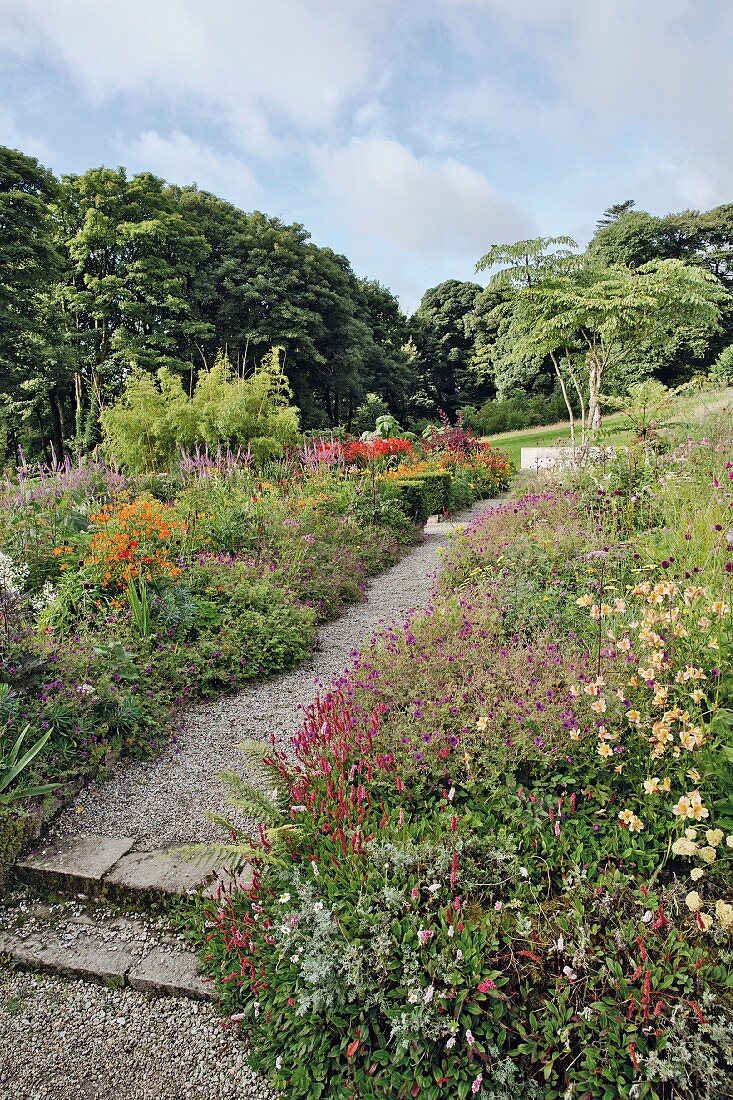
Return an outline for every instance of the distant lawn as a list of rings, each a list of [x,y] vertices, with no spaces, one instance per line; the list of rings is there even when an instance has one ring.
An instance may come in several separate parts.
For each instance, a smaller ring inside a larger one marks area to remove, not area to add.
[[[555,424],[503,433],[485,437],[495,448],[507,454],[512,462],[519,468],[521,447],[539,447],[570,443],[569,427],[566,421]],[[706,415],[728,411],[733,412],[733,387],[688,397],[679,398],[675,420],[687,424],[692,419],[703,419]],[[614,413],[604,417],[602,431],[597,442],[601,444],[615,445],[632,439],[633,434],[623,413]]]

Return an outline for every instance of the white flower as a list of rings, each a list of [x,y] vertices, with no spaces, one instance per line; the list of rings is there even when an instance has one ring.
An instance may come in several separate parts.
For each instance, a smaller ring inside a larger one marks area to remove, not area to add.
[[[312,870],[315,877],[319,877],[319,871],[318,866],[315,860],[312,860],[311,863]]]
[[[433,883],[428,887],[428,891],[433,894],[440,890],[440,883]]]
[[[434,987],[431,983],[425,990],[423,996],[423,1001],[426,1005],[432,1001],[434,994]]]
[[[317,901],[319,902],[314,903],[313,908],[314,912],[319,912],[323,911],[324,907],[324,903],[321,901]]]
[[[275,1064],[276,1070],[280,1070],[282,1066],[282,1056],[278,1055],[276,1059]]]
[[[445,1047],[448,1050],[452,1049],[455,1045],[456,1041],[456,1036],[450,1036],[446,1042]]]
[[[455,787],[451,787],[448,793],[448,801],[452,802],[455,796]]]
[[[527,878],[529,875],[528,869],[526,867],[522,866],[519,870],[520,870],[520,876],[523,878]]]
[[[278,900],[280,904],[287,904],[291,899],[291,894],[286,892],[281,895]]]

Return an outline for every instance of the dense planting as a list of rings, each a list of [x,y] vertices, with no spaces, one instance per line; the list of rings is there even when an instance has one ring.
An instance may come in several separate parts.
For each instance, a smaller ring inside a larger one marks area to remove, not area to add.
[[[702,439],[660,458],[647,450],[622,456],[607,471],[537,489],[474,523],[453,543],[432,608],[373,642],[335,686],[311,707],[291,747],[272,745],[262,764],[272,799],[259,798],[266,820],[256,842],[241,847],[256,869],[253,887],[222,896],[209,912],[207,964],[218,980],[223,1010],[251,1036],[251,1059],[290,1097],[559,1099],[718,1097],[730,1090],[733,839],[730,580],[732,573],[733,444]]]
[[[0,802],[13,802],[18,813],[24,799],[61,788],[67,780],[101,771],[113,755],[151,753],[169,735],[172,710],[186,699],[211,696],[292,667],[311,650],[315,626],[361,598],[366,578],[393,562],[419,535],[411,511],[388,478],[397,460],[411,468],[424,500],[430,475],[448,480],[439,511],[451,507],[453,481],[471,498],[506,486],[508,462],[491,452],[493,475],[474,482],[471,457],[446,445],[424,456],[408,441],[397,457],[377,444],[358,444],[368,452],[363,465],[343,447],[344,458],[335,465],[311,448],[256,470],[249,451],[195,450],[168,473],[128,479],[101,464],[23,467],[4,484],[0,530]]]

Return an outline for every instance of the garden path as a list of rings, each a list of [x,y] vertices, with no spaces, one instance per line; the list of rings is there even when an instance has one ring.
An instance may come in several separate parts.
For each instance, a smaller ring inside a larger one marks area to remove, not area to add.
[[[266,1082],[246,1066],[241,1043],[223,1028],[212,1005],[178,996],[152,997],[130,979],[153,953],[176,952],[152,921],[141,933],[126,922],[82,912],[72,893],[62,914],[54,906],[28,913],[24,901],[18,903],[15,937],[19,960],[33,945],[31,928],[45,953],[67,951],[86,937],[102,939],[107,967],[119,964],[124,987],[113,989],[53,974],[31,973],[0,967],[0,1100],[70,1100],[77,1097],[111,1100],[273,1100]],[[366,601],[325,627],[311,661],[274,680],[252,686],[235,695],[186,710],[176,743],[153,762],[119,764],[106,783],[84,790],[54,826],[56,835],[81,842],[86,835],[94,858],[102,857],[104,844],[95,838],[127,838],[123,847],[132,854],[183,843],[221,839],[221,831],[206,819],[208,809],[221,811],[226,793],[218,777],[222,769],[243,771],[244,765],[236,746],[246,738],[264,738],[272,731],[284,738],[298,727],[303,707],[313,699],[319,683],[328,684],[348,666],[356,647],[382,628],[402,622],[409,611],[426,605],[431,596],[440,553],[452,530],[492,507],[486,500],[455,517],[454,523],[428,523],[424,542],[369,586]]]
[[[456,517],[453,522],[427,524],[424,541],[390,570],[371,581],[366,600],[323,628],[316,651],[308,662],[274,679],[253,685],[238,693],[186,710],[176,742],[153,763],[122,761],[103,784],[86,788],[56,824],[56,832],[63,835],[88,834],[135,837],[135,851],[221,838],[222,830],[205,817],[209,810],[221,812],[227,796],[218,774],[224,769],[242,771],[242,758],[237,746],[246,738],[264,739],[272,732],[284,740],[300,725],[302,707],[313,699],[317,683],[328,684],[349,664],[355,648],[384,626],[403,621],[407,613],[428,603],[438,565],[438,552],[454,529],[491,505],[484,501]]]

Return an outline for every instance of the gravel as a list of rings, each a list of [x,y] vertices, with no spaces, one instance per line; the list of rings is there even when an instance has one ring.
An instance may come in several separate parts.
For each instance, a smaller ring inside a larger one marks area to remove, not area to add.
[[[424,606],[431,596],[439,559],[438,551],[446,542],[455,523],[428,524],[424,541],[394,567],[371,583],[364,603],[355,606],[337,620],[324,626],[314,657],[289,673],[250,687],[234,695],[188,709],[175,743],[154,762],[120,762],[104,784],[87,787],[59,820],[54,830],[61,835],[88,834],[136,837],[136,850],[223,839],[222,829],[207,819],[207,811],[221,812],[226,803],[226,791],[218,775],[224,769],[244,773],[245,764],[237,746],[245,739],[264,739],[272,732],[284,739],[298,728],[303,705],[311,701],[319,684],[328,684],[348,666],[356,648],[382,627],[402,621],[410,610]],[[455,517],[461,524],[491,506],[487,501]]]
[[[246,1049],[235,1033],[226,1029],[211,1005],[174,998],[154,998],[127,988],[117,990],[50,976],[14,972],[0,968],[0,1100],[190,1100],[274,1100],[276,1094],[246,1065]]]

